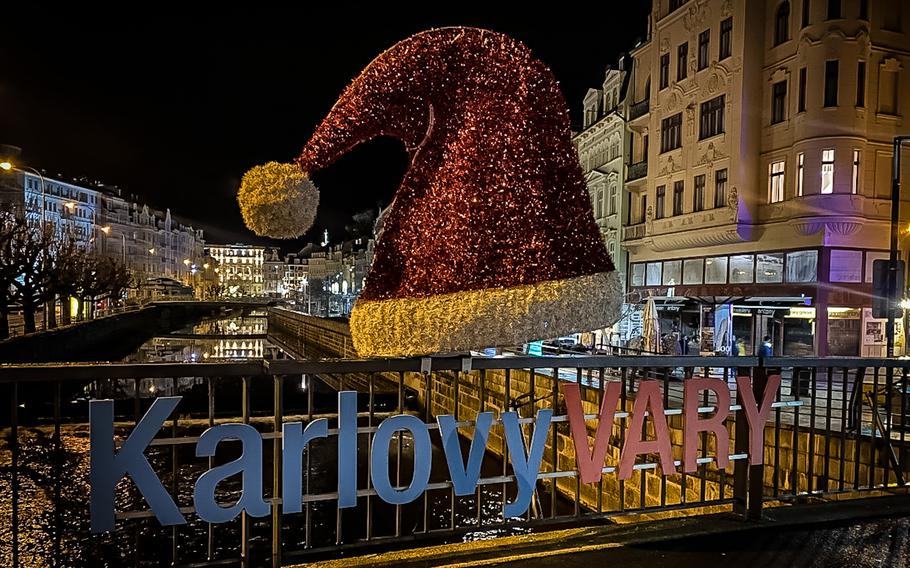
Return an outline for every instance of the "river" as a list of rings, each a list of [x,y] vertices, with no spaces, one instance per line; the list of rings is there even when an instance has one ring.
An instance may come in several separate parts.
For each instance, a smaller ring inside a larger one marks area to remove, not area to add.
[[[40,417],[47,410],[23,408],[23,424],[19,431],[20,527],[20,558],[24,566],[73,566],[170,565],[175,552],[179,563],[203,562],[211,552],[213,560],[239,557],[240,521],[210,526],[188,513],[188,524],[175,529],[162,528],[155,519],[118,521],[117,530],[108,534],[90,535],[88,511],[88,396],[109,396],[119,401],[116,434],[121,442],[132,431],[133,399],[137,385],[145,407],[156,396],[183,395],[175,427],[169,421],[161,435],[198,436],[206,427],[208,381],[200,376],[119,382],[105,389],[101,381],[65,390],[60,461],[54,460],[53,427]],[[277,344],[300,346],[289,339],[269,334],[266,313],[253,310],[202,321],[169,334],[150,338],[138,349],[123,359],[129,362],[191,362],[289,358]],[[176,448],[150,447],[147,453],[151,464],[180,506],[191,506],[193,481],[209,467],[205,459],[195,457],[191,443]],[[495,525],[502,517],[502,485],[483,485],[479,513],[476,495],[455,498],[454,523],[468,533],[451,539],[477,540],[529,530],[520,525],[471,531],[471,527]],[[282,541],[287,552],[335,544],[338,520],[335,501],[313,503],[310,513],[310,542],[306,543],[306,514],[283,515]],[[449,527],[453,516],[450,490],[428,491],[425,497],[401,508],[401,534],[406,535]],[[310,377],[287,377],[284,382],[284,413],[305,415],[311,388],[314,413],[334,413],[337,395],[323,383]],[[309,444],[308,493],[331,493],[338,486],[336,436]],[[214,383],[216,418],[220,421],[239,421],[241,379],[221,378]],[[262,432],[271,432],[272,381],[265,385],[251,385],[251,423]],[[361,497],[356,508],[343,510],[340,521],[344,543],[367,535],[368,499]],[[0,489],[0,509],[5,520],[11,517],[10,437],[6,429],[0,443]],[[270,517],[252,520],[251,549],[255,565],[266,563],[271,547]],[[373,537],[394,534],[396,509],[373,497],[370,504]],[[129,479],[123,479],[117,489],[118,510],[145,509],[145,504]],[[431,483],[448,480],[448,470],[437,434],[434,430]],[[358,487],[366,486],[368,434],[361,434],[358,443]],[[228,504],[237,500],[241,487],[236,475],[219,484],[221,502]],[[5,521],[0,524],[0,565],[10,562],[11,524]],[[272,443],[263,444],[265,497],[271,497]],[[215,466],[237,458],[239,444],[227,442],[218,448]],[[412,446],[405,436],[402,453],[402,479],[405,484],[411,475]],[[481,469],[484,478],[503,474],[502,462],[488,454]],[[379,409],[394,410],[395,400],[377,398]],[[390,445],[391,463],[395,464],[397,447]],[[366,410],[367,396],[361,396],[361,410]],[[541,495],[544,510],[550,500]]]

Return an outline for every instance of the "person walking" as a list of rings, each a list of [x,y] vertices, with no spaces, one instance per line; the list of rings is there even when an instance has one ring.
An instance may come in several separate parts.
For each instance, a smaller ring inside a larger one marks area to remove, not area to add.
[[[762,357],[773,357],[773,349],[771,337],[766,335],[763,339],[763,342],[759,350],[758,356]]]

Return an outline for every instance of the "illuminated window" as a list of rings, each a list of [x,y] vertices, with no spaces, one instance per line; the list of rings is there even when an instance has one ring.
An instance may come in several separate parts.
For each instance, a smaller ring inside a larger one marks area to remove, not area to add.
[[[784,200],[784,191],[785,161],[778,161],[770,164],[769,169],[769,202],[773,204]]]
[[[821,194],[829,194],[833,193],[834,165],[834,149],[828,149],[822,151],[821,184]]]
[[[688,259],[684,261],[683,268],[683,284],[689,285],[696,284],[702,284],[704,271],[704,259]]]
[[[800,152],[797,156],[797,196],[803,196],[804,166],[804,153]]]
[[[853,159],[852,182],[852,194],[857,194],[858,192],[859,181],[860,171],[860,150],[853,150]]]

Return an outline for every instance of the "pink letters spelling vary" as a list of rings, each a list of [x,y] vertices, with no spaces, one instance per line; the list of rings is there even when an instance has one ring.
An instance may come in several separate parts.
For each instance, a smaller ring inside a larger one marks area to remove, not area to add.
[[[621,454],[619,469],[619,479],[626,479],[630,477],[638,455],[656,453],[660,455],[661,468],[664,476],[676,472],[675,464],[672,453],[672,448],[661,395],[660,381],[653,380],[641,381],[633,407],[630,427]],[[654,426],[655,440],[643,440],[643,427],[646,413],[650,414]]]
[[[685,381],[684,386],[684,472],[689,473],[697,471],[698,443],[698,432],[711,432],[715,435],[717,452],[716,460],[719,468],[726,468],[729,464],[729,434],[724,422],[729,414],[730,402],[730,394],[727,382],[719,379],[699,378],[693,378]],[[699,391],[710,390],[715,393],[717,402],[716,410],[713,415],[705,419],[700,419],[698,411],[699,405]]]
[[[566,401],[566,408],[575,447],[576,460],[582,483],[589,483],[596,482],[601,478],[603,466],[610,441],[615,412],[620,395],[621,384],[617,382],[608,382],[606,388],[600,410],[593,448],[589,448],[587,432],[580,394],[580,386],[576,383],[563,383],[562,388]]]
[[[767,379],[767,383],[763,394],[763,398],[760,408],[756,403],[751,376],[737,376],[736,381],[741,404],[745,412],[750,431],[749,449],[751,465],[759,465],[763,464],[764,432],[764,426],[767,421],[773,401],[780,387],[781,381],[781,375],[769,375]]]

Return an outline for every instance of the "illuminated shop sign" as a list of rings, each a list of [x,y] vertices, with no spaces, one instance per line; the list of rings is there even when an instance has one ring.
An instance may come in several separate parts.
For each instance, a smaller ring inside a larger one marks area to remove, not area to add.
[[[620,479],[629,479],[638,456],[657,454],[664,476],[679,472],[674,459],[660,381],[646,380],[641,383],[630,413],[618,409],[621,383],[607,383],[592,447],[589,443],[579,384],[567,382],[561,384],[581,482],[594,483],[605,474],[616,473]],[[155,401],[118,449],[114,437],[114,401],[93,399],[90,403],[90,507],[92,532],[111,531],[115,526],[115,489],[122,478],[128,474],[161,525],[180,525],[188,522],[144,455],[152,440],[177,407],[182,397],[159,397]],[[195,448],[196,458],[212,457],[222,441],[235,440],[242,444],[241,457],[203,472],[194,482],[193,510],[203,522],[220,523],[231,521],[244,511],[255,518],[270,515],[272,505],[263,494],[263,442],[261,434],[250,424],[230,423],[213,426],[201,434]],[[375,431],[370,449],[370,479],[378,497],[391,505],[403,505],[418,499],[427,489],[431,473],[432,451],[429,426],[414,415],[402,414],[382,420]],[[682,472],[695,473],[699,464],[698,434],[708,432],[716,436],[716,448],[729,448],[729,433],[723,421],[730,415],[731,391],[725,380],[695,377],[684,382],[684,432]],[[539,409],[533,423],[525,427],[532,432],[526,444],[519,415],[511,410],[499,416],[518,490],[514,500],[503,505],[504,518],[523,516],[529,507],[539,475],[553,409]],[[450,480],[457,496],[474,495],[494,418],[493,412],[478,412],[466,460],[462,453],[456,419],[449,414],[436,417]],[[283,514],[300,513],[304,499],[303,451],[310,442],[330,436],[329,420],[321,417],[304,426],[301,422],[284,422],[281,433],[281,505]],[[356,391],[338,392],[337,430],[330,431],[338,436],[338,508],[349,508],[357,505],[358,432]],[[753,465],[763,464],[763,430],[780,386],[780,376],[769,376],[761,401],[756,401],[750,377],[738,377],[736,383],[744,416],[750,429],[748,458]],[[413,440],[414,470],[408,486],[396,487],[389,475],[389,446],[401,431],[407,431]],[[239,473],[242,479],[242,492],[235,503],[223,506],[216,497],[218,484]],[[612,434],[615,419],[628,418],[618,463],[606,463],[611,440],[623,439]],[[704,391],[713,391],[718,409],[706,417],[701,408]],[[714,457],[719,468],[727,467],[731,457],[724,450]],[[642,436],[647,418],[654,432],[653,440]]]

